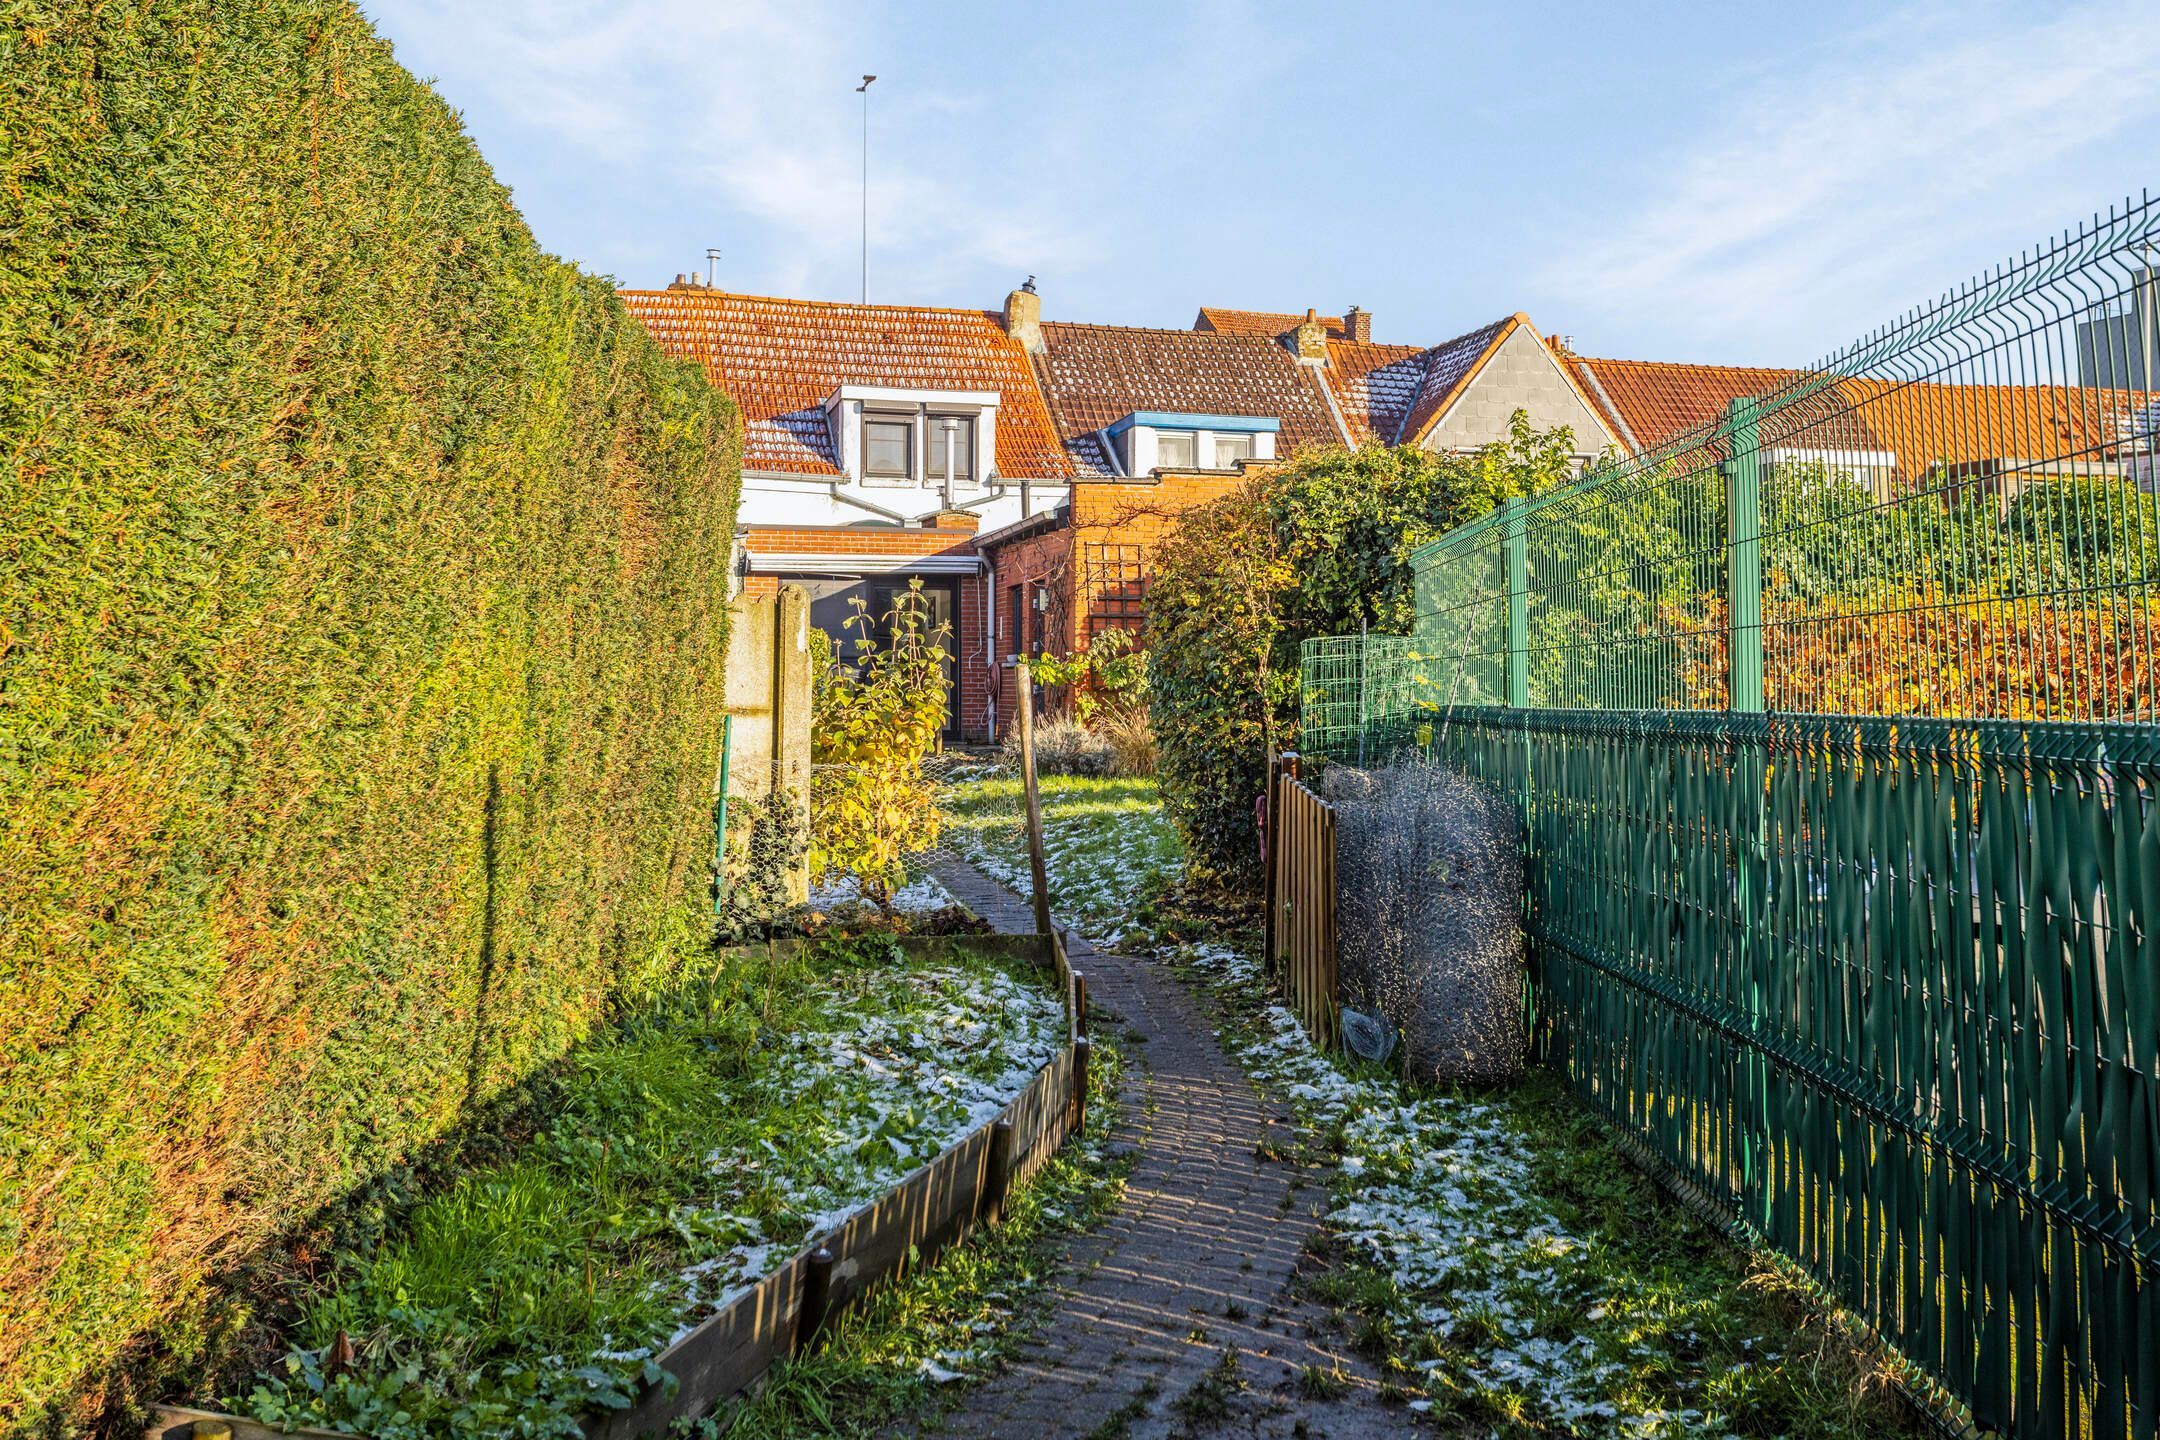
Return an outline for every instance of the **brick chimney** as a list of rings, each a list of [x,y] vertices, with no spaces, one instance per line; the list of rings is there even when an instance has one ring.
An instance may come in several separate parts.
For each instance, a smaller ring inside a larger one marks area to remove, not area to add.
[[[1325,325],[1318,319],[1316,310],[1309,308],[1306,317],[1293,330],[1293,348],[1300,361],[1324,366],[1328,359]]]
[[[1358,343],[1370,343],[1371,335],[1371,315],[1353,304],[1343,316],[1346,339]]]
[[[940,531],[974,534],[979,532],[981,517],[974,512],[954,509],[941,509],[923,520],[924,527]]]
[[[1005,300],[1003,316],[1006,332],[1032,353],[1040,353],[1045,348],[1040,328],[1041,302],[1034,288],[1034,277],[1030,276],[1022,287],[1009,293]]]

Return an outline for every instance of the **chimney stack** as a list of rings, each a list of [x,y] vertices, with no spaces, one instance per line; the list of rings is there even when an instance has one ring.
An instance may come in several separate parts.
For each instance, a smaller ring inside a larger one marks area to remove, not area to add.
[[[1003,318],[1006,332],[1031,353],[1041,353],[1045,347],[1040,328],[1041,301],[1034,287],[1034,276],[1030,275],[1021,287],[1009,293],[1004,304]]]
[[[1345,336],[1348,340],[1358,343],[1371,343],[1371,319],[1370,312],[1366,312],[1354,304],[1349,308],[1344,317]]]
[[[1325,366],[1328,360],[1325,325],[1318,319],[1316,310],[1309,308],[1305,319],[1297,325],[1292,333],[1295,354],[1301,363],[1310,363]]]

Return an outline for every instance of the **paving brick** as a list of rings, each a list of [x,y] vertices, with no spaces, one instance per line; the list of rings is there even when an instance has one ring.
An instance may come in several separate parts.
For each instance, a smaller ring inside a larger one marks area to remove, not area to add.
[[[1382,1405],[1370,1366],[1313,1338],[1328,1331],[1324,1317],[1291,1291],[1305,1242],[1317,1223],[1308,1204],[1283,1205],[1296,1172],[1285,1162],[1260,1160],[1256,1148],[1273,1123],[1260,1096],[1215,1040],[1216,1015],[1209,1001],[1180,984],[1161,961],[1099,952],[1069,934],[1067,955],[1087,977],[1093,1010],[1146,1033],[1147,1044],[1126,1046],[1126,1087],[1113,1140],[1131,1144],[1137,1157],[1121,1206],[1098,1229],[1077,1239],[1054,1281],[1051,1312],[1021,1359],[972,1389],[943,1420],[902,1427],[898,1435],[1030,1439],[1085,1435],[1122,1412],[1130,1440],[1171,1435],[1183,1428],[1176,1402],[1216,1367],[1225,1348],[1235,1348],[1247,1387],[1231,1395],[1230,1413],[1209,1426],[1209,1434],[1351,1440],[1416,1432],[1409,1413]],[[936,876],[964,903],[1002,932],[1032,931],[1029,905],[969,865],[941,858]],[[1347,1374],[1352,1389],[1338,1400],[1305,1401],[1281,1387],[1310,1365]]]

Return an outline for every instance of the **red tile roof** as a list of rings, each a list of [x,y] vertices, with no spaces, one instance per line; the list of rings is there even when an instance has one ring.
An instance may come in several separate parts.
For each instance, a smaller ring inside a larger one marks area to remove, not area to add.
[[[1917,478],[1936,465],[2011,459],[2029,461],[2102,460],[2122,437],[2136,399],[2125,392],[2046,386],[1966,385],[1845,377],[1767,422],[1762,445],[1895,454],[1897,474]],[[1623,441],[1645,450],[1717,420],[1735,399],[1788,392],[1805,383],[1808,372],[1790,369],[1597,359],[1560,352],[1560,359],[1579,377],[1592,400],[1623,425]]]
[[[1517,326],[1527,324],[1527,318],[1518,313],[1427,349],[1418,391],[1396,434],[1385,438],[1392,444],[1413,444],[1421,441],[1495,350]]]
[[[2114,447],[2136,428],[2135,412],[2150,399],[2130,391],[2054,386],[1958,385],[1867,379],[1840,380],[1838,389],[1898,457],[1898,472],[1909,477],[1922,475],[1934,465],[1996,460],[2097,462],[2114,458]]]
[[[1138,410],[1273,417],[1279,420],[1278,455],[1285,456],[1302,447],[1343,443],[1315,374],[1274,339],[1259,335],[1189,330],[1159,330],[1063,322],[1043,322],[1044,352],[1036,358],[1058,432],[1074,450],[1076,467],[1089,468],[1093,433]]]
[[[1063,478],[1072,470],[1042,397],[1025,348],[1005,333],[1000,315],[987,311],[803,301],[697,289],[623,290],[622,298],[670,355],[700,362],[715,385],[732,396],[743,413],[745,469],[839,476],[821,404],[842,384],[999,392],[996,469],[1006,477]]]
[[[1280,337],[1304,322],[1305,316],[1300,313],[1261,312],[1202,306],[1192,329],[1233,334],[1257,335],[1272,338]],[[1342,316],[1323,315],[1316,317],[1324,327],[1327,339],[1340,341],[1348,336],[1346,321]]]
[[[1787,369],[1599,359],[1575,355],[1554,345],[1555,354],[1596,409],[1605,416],[1626,449],[1652,449],[1685,432],[1719,419],[1734,400],[1778,391],[1801,380],[1803,372]]]
[[[1417,346],[1366,344],[1331,339],[1328,346],[1330,362],[1325,378],[1354,443],[1361,445],[1375,440],[1383,444],[1391,444],[1411,406],[1415,403],[1425,372],[1427,351]]]

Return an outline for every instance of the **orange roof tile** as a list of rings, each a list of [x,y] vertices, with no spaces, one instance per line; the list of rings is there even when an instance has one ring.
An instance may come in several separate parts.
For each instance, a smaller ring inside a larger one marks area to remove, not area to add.
[[[1256,335],[1277,338],[1293,330],[1306,319],[1302,313],[1261,312],[1202,306],[1192,329],[1230,334]],[[1316,316],[1325,329],[1326,337],[1331,340],[1347,339],[1348,332],[1344,316]]]
[[[1761,442],[1819,449],[1894,454],[1896,472],[1910,479],[1936,465],[2007,459],[2030,461],[2101,460],[2123,437],[2138,398],[2129,393],[2051,386],[1968,385],[1842,377],[1772,421]],[[1624,443],[1646,451],[1715,421],[1738,399],[1789,392],[1806,382],[1809,372],[1793,369],[1597,359],[1558,351],[1560,360],[1583,381],[1583,388],[1620,427]]]
[[[1839,381],[1839,390],[1898,456],[1898,472],[1909,477],[1922,475],[1935,465],[1997,460],[2098,462],[2110,458],[2141,398],[2131,392],[2057,386],[1963,385],[1856,378]]]
[[[1063,322],[1043,322],[1045,350],[1036,358],[1058,431],[1073,450],[1078,469],[1095,468],[1093,433],[1138,410],[1273,417],[1279,421],[1278,454],[1286,456],[1300,447],[1343,443],[1311,366],[1302,365],[1276,340],[1262,335],[1188,330],[1160,330]]]
[[[1332,339],[1328,345],[1330,364],[1324,376],[1353,442],[1360,445],[1376,440],[1384,444],[1392,443],[1417,396],[1426,368],[1427,351],[1417,346],[1362,343]]]
[[[1556,356],[1577,380],[1578,385],[1613,426],[1624,447],[1650,450],[1688,431],[1721,418],[1734,400],[1775,392],[1799,381],[1804,372],[1788,369],[1600,359],[1575,355],[1554,346]]]
[[[1024,347],[1005,333],[1000,315],[988,311],[792,300],[696,289],[624,290],[621,297],[670,355],[700,362],[714,384],[731,395],[743,413],[745,469],[839,476],[822,404],[837,386],[851,384],[1000,393],[995,468],[1010,477],[1061,478],[1072,473]]]
[[[1417,393],[1396,434],[1386,437],[1391,444],[1415,443],[1423,439],[1460,392],[1516,326],[1528,323],[1520,312],[1427,349]]]

